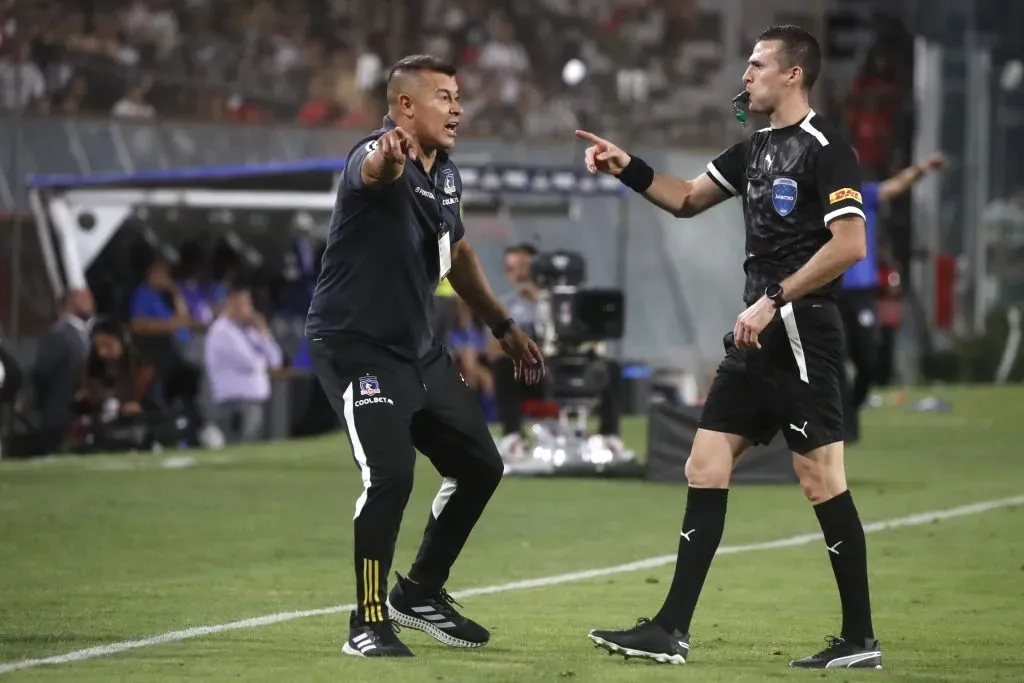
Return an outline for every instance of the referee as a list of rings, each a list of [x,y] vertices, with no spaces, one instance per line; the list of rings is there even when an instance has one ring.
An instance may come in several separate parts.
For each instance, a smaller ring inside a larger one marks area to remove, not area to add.
[[[730,474],[735,463],[753,443],[767,443],[781,429],[792,453],[795,470],[820,524],[843,606],[840,636],[827,638],[827,648],[789,665],[808,668],[881,667],[882,654],[872,628],[864,531],[846,482],[843,455],[843,404],[839,378],[843,357],[843,329],[835,299],[841,273],[865,255],[865,222],[861,205],[860,171],[853,151],[833,126],[809,108],[809,92],[822,68],[818,40],[799,26],[772,26],[761,33],[749,59],[741,99],[752,112],[767,115],[770,125],[723,152],[709,164],[706,173],[691,181],[655,173],[646,163],[589,132],[576,133],[593,144],[585,151],[589,171],[609,173],[659,207],[679,217],[692,217],[732,196],[742,198],[746,233],[744,311],[724,339],[725,355],[709,393],[685,472],[689,485],[673,580],[663,606],[652,620],[642,619],[628,631],[590,631],[592,642],[611,651],[661,662],[684,663],[689,656],[690,624],[703,583],[723,534]]]
[[[477,400],[432,332],[433,296],[440,280],[446,276],[454,289],[487,324],[527,381],[538,382],[545,371],[539,349],[508,315],[491,290],[476,254],[468,243],[459,210],[463,185],[458,170],[448,155],[454,145],[462,110],[453,66],[429,55],[402,58],[390,71],[387,87],[389,110],[382,127],[356,144],[346,159],[319,277],[305,324],[312,361],[322,387],[346,428],[364,488],[355,505],[354,538],[357,609],[352,612],[345,654],[369,657],[412,656],[397,636],[392,622],[421,630],[452,647],[480,647],[490,639],[486,629],[459,614],[444,587],[451,568],[501,478],[504,467]],[[419,552],[406,578],[399,575],[388,595],[387,581],[402,516],[411,491],[416,450],[424,454],[445,479],[432,505]]]

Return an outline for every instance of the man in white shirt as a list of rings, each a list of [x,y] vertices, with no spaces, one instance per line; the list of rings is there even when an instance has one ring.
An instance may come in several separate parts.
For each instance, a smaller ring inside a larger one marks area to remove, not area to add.
[[[205,368],[213,402],[215,419],[229,443],[257,441],[263,434],[264,406],[270,395],[270,371],[282,366],[282,352],[270,332],[265,318],[254,309],[251,292],[243,287],[231,291],[226,300],[223,312],[208,329],[204,352]]]

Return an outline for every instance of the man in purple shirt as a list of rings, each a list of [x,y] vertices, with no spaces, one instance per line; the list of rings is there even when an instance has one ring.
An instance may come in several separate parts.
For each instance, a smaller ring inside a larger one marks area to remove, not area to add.
[[[269,372],[282,366],[282,352],[270,332],[265,318],[255,310],[250,290],[238,286],[230,292],[225,302],[223,313],[213,322],[208,331],[204,351],[205,366],[213,403],[215,419],[229,443],[256,441],[263,435],[264,406],[270,395],[271,386]]]

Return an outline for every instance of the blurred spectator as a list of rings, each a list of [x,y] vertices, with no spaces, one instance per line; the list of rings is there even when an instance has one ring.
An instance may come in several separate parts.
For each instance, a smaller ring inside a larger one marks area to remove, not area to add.
[[[145,101],[145,91],[141,85],[133,85],[126,90],[124,95],[114,106],[112,110],[112,116],[119,118],[147,119],[155,117],[156,113],[154,107]]]
[[[91,347],[89,321],[94,313],[93,296],[89,290],[70,290],[65,296],[60,318],[40,340],[38,353],[31,372],[31,379],[35,404],[39,412],[39,453],[44,454],[57,452],[69,433],[74,421],[75,396],[83,365]]]
[[[896,339],[902,323],[904,309],[901,276],[895,264],[896,260],[887,246],[881,246],[879,252],[878,297],[877,301],[880,333],[878,352],[877,385],[881,387],[889,387],[897,379],[894,375]]]
[[[899,105],[900,87],[888,55],[882,48],[874,48],[866,61],[862,72],[851,84],[846,112],[846,122],[851,134],[851,140],[868,180],[880,180],[887,175],[891,157],[894,118]]]
[[[507,247],[504,253],[504,271],[508,282],[513,288],[500,299],[508,312],[529,335],[535,336],[537,332],[537,308],[541,293],[539,285],[533,280],[531,266],[532,260],[537,254],[536,248],[528,243]]]
[[[530,66],[527,54],[523,46],[516,39],[513,26],[506,18],[501,17],[496,21],[497,26],[494,38],[486,43],[476,64],[498,83],[500,102],[506,105],[514,104],[518,98],[521,79],[526,76]]]
[[[459,371],[467,385],[476,392],[487,421],[492,422],[497,419],[497,405],[495,395],[494,380],[486,361],[486,354],[488,346],[488,340],[492,338],[487,328],[474,318],[472,311],[462,299],[455,298],[455,321],[448,335],[448,343]]]
[[[54,96],[56,113],[72,116],[85,113],[89,92],[87,79],[83,76],[77,75],[72,78],[66,87]]]
[[[255,310],[250,290],[236,286],[228,296],[223,312],[210,327],[205,344],[205,366],[214,405],[215,421],[229,443],[250,442],[260,439],[263,434],[265,404],[270,395],[270,371],[282,367],[282,351],[271,334],[265,318]]]
[[[13,406],[16,410],[20,401],[19,397],[23,382],[23,372],[20,364],[12,351],[8,349],[2,337],[0,337],[0,429],[5,428],[4,420],[7,406]]]
[[[147,270],[145,280],[137,287],[132,296],[130,305],[131,333],[142,336],[157,336],[172,335],[180,344],[188,344],[192,339],[192,329],[201,329],[203,324],[192,317],[186,300],[177,284],[172,278],[170,265],[164,260],[156,257]]]
[[[0,53],[0,105],[6,109],[45,109],[46,82],[40,69],[31,59],[31,45],[26,42],[13,42]]]
[[[179,251],[180,261],[177,285],[191,318],[202,325],[209,325],[220,312],[226,295],[223,284],[207,281],[204,273],[205,267],[202,249],[198,243],[189,242],[181,245]]]
[[[161,397],[171,411],[181,414],[195,430],[189,439],[197,440],[201,417],[197,401],[201,382],[201,370],[188,357],[200,355],[201,346],[192,333],[206,327],[190,315],[187,304],[179,288],[172,278],[169,263],[157,257],[146,270],[146,279],[134,290],[130,305],[130,330],[139,349],[156,368]]]
[[[158,408],[150,397],[150,390],[155,374],[154,369],[143,362],[134,348],[126,330],[113,321],[101,320],[94,325],[91,335],[91,350],[87,358],[76,405],[79,418],[75,440],[84,444],[84,451],[111,452],[150,447],[152,437],[145,413],[154,413]]]
[[[132,36],[135,43],[144,49],[151,49],[156,59],[161,60],[171,54],[179,39],[179,22],[171,0],[135,0],[124,13],[123,28],[128,35]]]
[[[514,364],[501,350],[496,341],[489,343],[489,354],[496,392],[496,397],[503,437],[502,446],[503,452],[509,452],[521,442],[522,419],[521,402],[525,399],[539,399],[544,397],[544,384],[530,385],[515,377]],[[538,309],[541,289],[533,279],[531,268],[532,258],[538,253],[532,245],[524,244],[509,246],[504,252],[504,272],[512,289],[500,299],[511,317],[533,338],[537,339]]]

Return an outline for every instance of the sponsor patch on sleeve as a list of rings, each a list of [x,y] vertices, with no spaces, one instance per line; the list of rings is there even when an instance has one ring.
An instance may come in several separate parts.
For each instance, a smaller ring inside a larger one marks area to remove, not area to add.
[[[829,204],[835,204],[845,200],[852,199],[859,203],[863,203],[861,193],[851,188],[843,188],[829,194]]]

